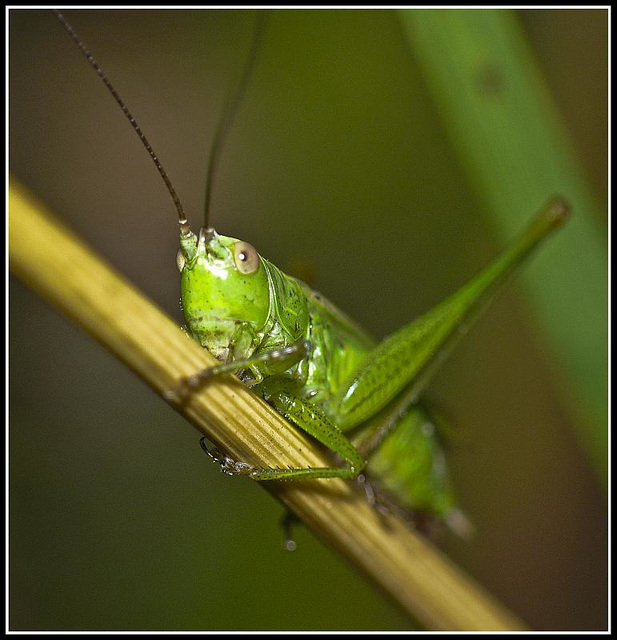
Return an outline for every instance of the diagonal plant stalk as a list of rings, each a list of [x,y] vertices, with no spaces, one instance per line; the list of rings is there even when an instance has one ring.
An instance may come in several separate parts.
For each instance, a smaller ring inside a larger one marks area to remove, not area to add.
[[[160,396],[182,377],[217,362],[212,356],[181,332],[176,325],[49,214],[41,204],[13,179],[10,187],[9,250],[11,270],[28,285],[87,330],[132,369]],[[421,536],[414,532],[394,515],[378,515],[351,483],[342,480],[331,479],[293,483],[267,483],[263,486],[299,516],[316,534],[355,565],[414,618],[427,628],[443,630],[513,630],[526,628],[523,623]],[[258,466],[325,466],[327,461],[317,447],[232,376],[214,381],[193,396],[179,410],[196,428],[232,456]],[[36,228],[36,241],[32,242],[32,230]]]

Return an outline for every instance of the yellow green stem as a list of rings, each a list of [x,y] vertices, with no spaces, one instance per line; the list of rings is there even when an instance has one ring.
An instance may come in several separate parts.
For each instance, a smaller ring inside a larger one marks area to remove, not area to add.
[[[213,357],[187,336],[172,321],[48,213],[43,205],[13,179],[10,186],[9,249],[11,271],[48,301],[78,323],[131,368],[160,396],[181,378],[216,363]],[[294,483],[271,482],[264,485],[320,537],[347,558],[421,624],[430,629],[451,630],[523,630],[524,624],[422,537],[411,530],[395,516],[379,516],[352,484],[338,478]],[[330,465],[318,448],[233,377],[212,381],[178,409],[195,427],[233,457],[261,467],[273,466],[316,467]]]

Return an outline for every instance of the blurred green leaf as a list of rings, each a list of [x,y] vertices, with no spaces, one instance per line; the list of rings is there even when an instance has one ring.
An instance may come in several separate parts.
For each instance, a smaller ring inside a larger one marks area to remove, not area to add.
[[[558,386],[577,426],[578,435],[603,485],[607,482],[607,240],[600,223],[602,216],[573,154],[568,136],[534,60],[521,27],[514,12],[503,10],[402,10],[399,14],[413,53],[424,72],[428,87],[471,185],[496,231],[508,241],[528,216],[552,194],[560,193],[571,202],[574,214],[570,224],[529,268],[524,276],[529,299],[538,313],[540,329],[556,361],[553,367]]]

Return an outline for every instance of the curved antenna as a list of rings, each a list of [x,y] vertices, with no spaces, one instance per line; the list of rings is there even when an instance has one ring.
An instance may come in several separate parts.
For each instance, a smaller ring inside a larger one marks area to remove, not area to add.
[[[161,163],[135,119],[122,99],[117,92],[100,66],[94,59],[91,53],[60,11],[53,9],[54,13],[69,35],[84,55],[106,86],[120,107],[141,140],[158,170],[171,196],[178,213],[178,220],[182,236],[187,236],[192,234],[180,200],[173,187]]]
[[[209,155],[206,183],[204,218],[204,226],[208,227],[209,216],[214,176],[218,163],[222,147],[246,90],[250,76],[254,68],[258,50],[265,30],[267,11],[258,9],[257,13],[254,37],[247,59],[243,73],[236,92],[224,107],[222,119],[216,132]]]

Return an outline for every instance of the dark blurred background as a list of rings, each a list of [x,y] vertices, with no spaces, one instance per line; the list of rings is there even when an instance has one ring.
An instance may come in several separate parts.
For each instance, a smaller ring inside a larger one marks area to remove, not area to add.
[[[409,629],[412,623],[349,566],[304,529],[297,531],[298,552],[285,553],[277,523],[283,508],[255,483],[227,478],[200,452],[197,433],[106,351],[14,279],[10,281],[10,628],[14,630],[211,629]],[[253,76],[223,152],[215,183],[212,222],[221,233],[245,239],[282,268],[313,280],[312,284],[377,336],[385,335],[449,295],[504,245],[490,232],[439,119],[394,11],[273,11]],[[560,375],[519,284],[514,284],[476,325],[428,389],[461,432],[449,455],[461,506],[478,529],[470,542],[447,535],[442,543],[451,558],[536,629],[606,629],[607,620],[607,497],[582,450],[556,385]],[[150,159],[99,80],[49,11],[11,10],[10,15],[10,158],[12,171],[105,258],[180,323],[175,211]],[[253,11],[104,11],[65,12],[132,110],[164,164],[196,227],[201,216],[208,152],[225,97],[239,79],[253,35]],[[599,204],[599,223],[605,229],[607,189],[607,11],[535,10],[518,12]]]

